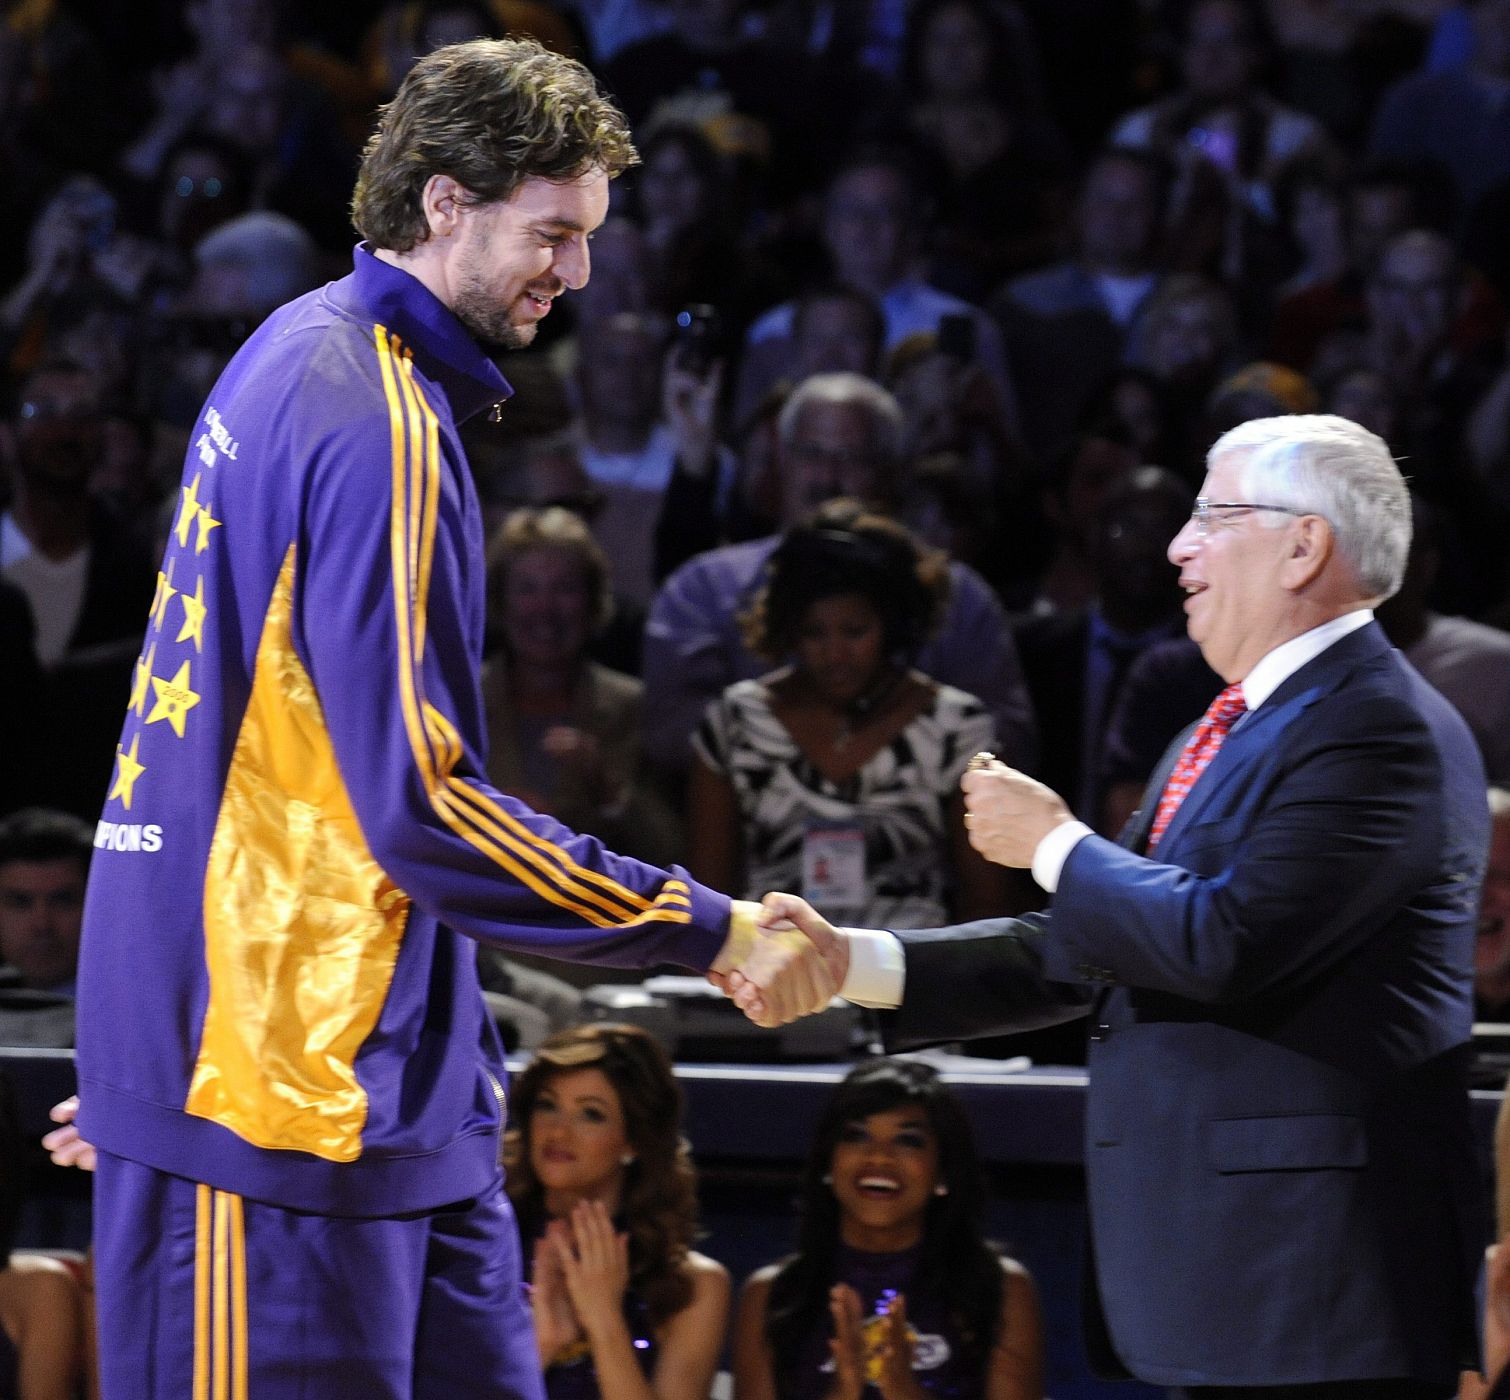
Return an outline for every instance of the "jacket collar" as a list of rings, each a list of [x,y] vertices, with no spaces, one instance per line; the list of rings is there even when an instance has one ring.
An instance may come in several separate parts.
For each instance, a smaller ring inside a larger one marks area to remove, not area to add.
[[[378,322],[411,348],[425,371],[441,382],[458,424],[483,409],[511,397],[513,390],[496,366],[449,308],[414,276],[376,257],[364,242],[355,248],[352,284],[356,306],[345,308]]]

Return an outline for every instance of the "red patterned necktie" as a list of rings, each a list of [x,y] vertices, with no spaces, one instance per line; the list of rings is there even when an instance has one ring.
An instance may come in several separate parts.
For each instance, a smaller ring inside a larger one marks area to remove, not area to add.
[[[1180,805],[1215,755],[1233,724],[1247,709],[1240,683],[1235,683],[1222,690],[1212,703],[1186,743],[1161,795],[1147,842],[1147,851],[1151,853],[1156,848]]]

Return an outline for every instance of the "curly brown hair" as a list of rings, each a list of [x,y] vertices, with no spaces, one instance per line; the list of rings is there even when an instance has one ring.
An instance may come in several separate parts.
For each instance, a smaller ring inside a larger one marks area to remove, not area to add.
[[[559,1076],[585,1069],[599,1069],[617,1092],[634,1161],[626,1168],[620,1210],[629,1238],[630,1285],[645,1304],[652,1325],[659,1326],[691,1303],[692,1283],[684,1267],[697,1232],[696,1176],[688,1144],[679,1131],[683,1099],[666,1052],[648,1033],[632,1025],[593,1022],[557,1032],[542,1042],[530,1064],[513,1082],[510,1098],[510,1127],[504,1138],[505,1183],[526,1239],[546,1220],[544,1191],[530,1164],[529,1135],[531,1115],[542,1091]]]
[[[600,91],[591,73],[581,64],[528,39],[478,40],[442,47],[419,60],[382,114],[364,150],[351,207],[354,226],[375,247],[405,253],[430,235],[421,196],[432,175],[447,174],[464,187],[476,203],[504,202],[530,177],[565,182],[597,168],[614,177],[639,160],[624,116]]]
[[[745,644],[760,658],[778,665],[792,653],[806,613],[813,603],[836,595],[857,594],[869,600],[881,617],[886,652],[910,663],[937,626],[947,604],[950,588],[948,557],[923,543],[901,524],[852,499],[840,498],[823,504],[787,532],[766,563],[764,583],[739,619]]]

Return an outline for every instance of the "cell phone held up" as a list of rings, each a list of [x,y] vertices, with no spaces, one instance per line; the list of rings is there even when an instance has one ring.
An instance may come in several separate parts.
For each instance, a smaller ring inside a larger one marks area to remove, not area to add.
[[[675,316],[671,357],[675,368],[700,378],[707,376],[721,353],[722,328],[719,313],[712,305],[695,303],[682,308]]]

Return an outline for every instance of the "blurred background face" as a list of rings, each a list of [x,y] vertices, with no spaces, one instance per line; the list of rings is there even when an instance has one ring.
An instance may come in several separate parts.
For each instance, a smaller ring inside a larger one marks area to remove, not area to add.
[[[528,1119],[528,1152],[532,1169],[546,1191],[609,1200],[616,1199],[624,1171],[621,1159],[631,1148],[621,1102],[616,1089],[600,1069],[586,1068],[553,1075],[542,1088]]]
[[[1199,380],[1214,373],[1226,348],[1225,319],[1215,297],[1183,297],[1168,305],[1150,335],[1148,344],[1149,366],[1161,379],[1180,381]]]
[[[1050,512],[1059,528],[1075,540],[1089,545],[1097,517],[1110,492],[1138,466],[1138,458],[1133,448],[1107,439],[1093,437],[1081,442],[1069,466],[1067,479],[1061,496],[1062,504],[1056,509],[1051,501]]]
[[[711,212],[712,193],[688,149],[681,141],[668,139],[659,143],[651,150],[639,175],[641,201],[648,217],[678,229],[691,228],[706,220]]]
[[[73,978],[76,971],[86,873],[77,859],[65,858],[42,861],[16,860],[0,866],[0,956],[32,987],[49,987]]]
[[[550,547],[523,550],[509,563],[502,588],[502,628],[513,663],[553,669],[574,665],[589,641],[595,601],[590,592],[587,573],[581,561],[567,550]]]
[[[1092,554],[1103,594],[1116,593],[1119,602],[1138,617],[1138,624],[1152,626],[1159,616],[1178,611],[1182,597],[1178,582],[1179,572],[1166,555],[1170,543],[1189,518],[1191,499],[1175,493],[1171,483],[1132,487],[1114,492],[1105,503],[1097,519]]]
[[[822,699],[833,705],[846,706],[866,695],[878,682],[886,663],[883,620],[875,605],[862,594],[844,594],[818,599],[807,608],[798,624],[794,650],[794,663]]]
[[[980,92],[986,87],[991,65],[991,35],[972,6],[964,3],[945,4],[933,14],[921,38],[921,71],[928,95],[946,95],[952,99]]]
[[[90,376],[69,371],[45,371],[34,374],[24,387],[15,424],[16,459],[21,478],[34,489],[73,493],[82,492],[101,454],[103,423],[97,394]]]
[[[1326,411],[1348,419],[1359,424],[1388,442],[1392,440],[1397,422],[1395,399],[1384,379],[1374,370],[1360,369],[1347,374],[1336,383],[1326,406]]]
[[[1400,186],[1382,185],[1355,189],[1350,195],[1347,204],[1349,255],[1354,269],[1366,275],[1371,274],[1389,241],[1410,227],[1415,218],[1414,197],[1409,190]]]
[[[655,422],[660,410],[662,353],[659,341],[642,318],[617,315],[580,340],[578,375],[586,409],[595,420],[644,425]]]
[[[1367,299],[1371,322],[1387,344],[1398,339],[1414,345],[1438,345],[1446,341],[1456,318],[1460,286],[1450,245],[1434,234],[1405,234],[1388,245],[1368,286]]]
[[[849,371],[869,376],[874,373],[881,349],[876,333],[878,323],[861,306],[846,297],[812,301],[804,307],[794,327],[794,377],[798,382],[815,373]]]
[[[1153,246],[1158,213],[1152,180],[1148,172],[1126,160],[1104,160],[1094,167],[1087,180],[1079,207],[1080,243],[1084,256],[1094,263],[1116,269],[1134,269],[1146,262]]]
[[[808,404],[794,422],[791,442],[782,446],[781,457],[783,519],[790,526],[826,500],[849,495],[870,502],[883,495],[885,462],[876,444],[875,426],[867,409],[855,403],[819,403]]]
[[[164,237],[185,251],[219,224],[245,211],[246,199],[235,177],[218,154],[210,149],[187,147],[176,153],[164,168],[158,210],[158,229]]]
[[[281,131],[288,78],[288,73],[281,59],[270,49],[250,47],[240,50],[218,75],[205,116],[205,129],[255,155],[268,156],[276,152]]]
[[[1247,24],[1241,7],[1232,0],[1205,0],[1192,11],[1182,57],[1182,67],[1187,87],[1193,95],[1209,100],[1234,100],[1246,94],[1257,56],[1247,32]]]
[[[906,183],[899,173],[883,167],[859,167],[844,174],[831,190],[826,209],[824,235],[838,278],[876,296],[882,293],[908,273],[913,252],[912,221],[915,215]]]

